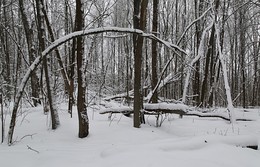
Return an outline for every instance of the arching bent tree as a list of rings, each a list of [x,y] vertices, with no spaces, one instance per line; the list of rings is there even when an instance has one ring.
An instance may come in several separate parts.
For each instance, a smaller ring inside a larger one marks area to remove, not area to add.
[[[90,35],[107,32],[115,32],[130,33],[139,35],[156,41],[163,44],[167,47],[171,49],[175,52],[178,51],[186,55],[188,54],[182,49],[176,45],[170,43],[159,38],[152,34],[148,34],[143,32],[143,31],[136,29],[125,28],[113,27],[100,27],[102,28],[97,28],[93,29],[78,31],[74,32],[56,40],[47,48],[43,51],[41,55],[37,57],[28,69],[23,78],[20,84],[19,89],[16,95],[12,112],[11,120],[9,128],[8,137],[8,144],[12,146],[13,140],[13,135],[16,121],[17,111],[18,113],[19,104],[23,94],[26,84],[33,72],[47,55],[54,50],[59,46],[68,41],[72,39],[88,35]]]

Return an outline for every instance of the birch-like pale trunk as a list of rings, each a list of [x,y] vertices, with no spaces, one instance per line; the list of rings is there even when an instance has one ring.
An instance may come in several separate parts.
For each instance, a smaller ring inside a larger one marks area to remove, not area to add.
[[[216,35],[217,39],[216,37],[217,48],[219,55],[219,59],[221,64],[224,80],[225,90],[227,101],[228,104],[227,109],[229,113],[230,121],[231,123],[235,123],[236,118],[235,117],[234,108],[231,95],[230,86],[229,86],[227,70],[225,58],[223,54],[222,49],[220,43],[220,33],[218,25],[218,23],[215,24]]]
[[[188,67],[186,76],[185,81],[184,87],[183,90],[182,103],[186,103],[186,99],[189,85],[189,83],[191,72],[195,63],[201,58],[204,53],[204,49],[203,48],[204,46],[207,33],[212,27],[213,25],[213,20],[208,27],[203,31],[199,47],[197,56],[195,56],[195,57],[190,63]]]

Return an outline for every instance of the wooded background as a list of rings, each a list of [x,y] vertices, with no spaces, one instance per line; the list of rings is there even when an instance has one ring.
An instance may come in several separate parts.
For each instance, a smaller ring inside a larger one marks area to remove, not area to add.
[[[240,106],[244,107],[260,105],[260,60],[259,56],[260,44],[260,3],[256,0],[218,0],[212,1],[198,0],[159,0],[145,0],[139,1],[119,0],[108,0],[82,1],[83,16],[77,13],[75,0],[0,0],[0,91],[6,103],[13,101],[22,78],[30,65],[39,54],[56,39],[77,30],[111,26],[115,27],[136,28],[155,35],[161,39],[177,45],[189,54],[178,53],[178,55],[164,45],[147,39],[124,33],[114,33],[110,32],[90,35],[84,38],[84,45],[82,46],[75,40],[69,41],[50,54],[54,54],[45,60],[31,75],[29,83],[25,88],[24,101],[32,106],[36,106],[41,103],[54,102],[58,99],[69,96],[71,107],[75,99],[72,98],[75,91],[77,92],[78,74],[75,70],[80,61],[82,61],[82,67],[78,68],[85,76],[87,92],[96,92],[99,96],[114,95],[125,92],[132,96],[131,91],[134,87],[134,66],[139,64],[141,83],[141,96],[145,98],[160,79],[162,85],[158,90],[159,100],[166,101],[182,100],[185,83],[185,77],[190,69],[191,74],[187,91],[186,104],[204,107],[223,106],[227,103],[221,67],[217,45],[216,26],[209,27],[212,22],[219,26],[220,43],[227,67],[228,77],[234,106]],[[200,47],[202,54],[192,67],[190,63],[198,54]],[[82,59],[78,54],[79,47],[84,47]],[[161,74],[165,66],[170,59],[169,65],[161,77]],[[202,41],[203,31],[209,28],[205,33],[205,37]],[[140,54],[135,57],[134,53],[139,49]],[[135,12],[140,13],[135,19]],[[138,8],[133,7],[138,4]]]

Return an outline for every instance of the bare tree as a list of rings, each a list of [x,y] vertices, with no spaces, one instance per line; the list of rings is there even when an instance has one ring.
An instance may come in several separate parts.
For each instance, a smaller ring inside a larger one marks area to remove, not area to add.
[[[157,70],[157,52],[157,45],[156,41],[152,41],[152,77],[151,86],[153,91],[158,81]],[[157,35],[158,27],[158,9],[159,1],[157,0],[153,0],[153,17],[152,26],[152,30],[155,35]],[[158,97],[157,89],[153,94],[151,98],[152,102],[153,103],[157,103]]]
[[[46,57],[44,57],[43,60],[43,66],[45,75],[45,79],[47,91],[47,100],[48,98],[47,104],[50,110],[51,116],[52,125],[52,129],[56,129],[59,125],[60,124],[58,114],[58,112],[53,101],[53,96],[51,86],[49,73],[48,66],[48,61]],[[40,54],[44,49],[45,51],[45,38],[44,25],[42,11],[43,6],[42,1],[40,1],[36,0],[37,19],[38,23],[38,32],[39,46]]]
[[[28,52],[29,62],[32,63],[35,57],[36,52],[35,49],[33,42],[33,37],[34,33],[32,28],[30,27],[28,19],[26,15],[24,6],[24,2],[23,0],[19,0],[19,9],[21,13],[22,21],[24,29],[27,45]],[[39,87],[40,89],[39,83],[39,79],[37,75],[35,70],[31,75],[31,85],[32,99],[34,106],[36,106],[41,103],[39,97]]]
[[[134,56],[134,127],[139,128],[142,121],[141,111],[143,102],[142,99],[141,81],[142,57],[142,56],[143,36],[138,36],[134,34],[133,36]],[[134,28],[142,30],[144,30],[146,26],[146,16],[148,0],[141,0],[143,1],[138,0],[134,0],[134,14],[133,18],[134,22]]]
[[[86,98],[85,96],[86,92],[86,83],[84,71],[84,60],[83,56],[84,54],[84,38],[82,37],[78,37],[77,40],[76,45],[77,45],[76,49],[77,53],[77,72],[78,80],[77,78],[78,83],[78,87],[77,104],[78,115],[79,125],[79,132],[78,134],[79,138],[83,138],[88,136],[89,132],[89,122],[87,113]],[[75,25],[75,29],[76,31],[83,30],[84,26],[84,5],[82,1],[80,0],[76,0],[76,8]]]

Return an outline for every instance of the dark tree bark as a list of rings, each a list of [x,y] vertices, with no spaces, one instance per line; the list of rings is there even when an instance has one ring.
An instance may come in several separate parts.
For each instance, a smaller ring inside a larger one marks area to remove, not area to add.
[[[76,51],[75,52],[76,43],[76,39],[73,39],[72,43],[69,43],[67,47],[67,45],[65,45],[65,54],[68,55],[68,65],[67,67],[68,71],[69,87],[68,94],[69,98],[68,107],[68,114],[69,112],[72,118],[72,108],[75,102],[74,95],[73,97],[74,89],[74,81],[75,73],[76,55],[75,57]],[[69,19],[69,15],[71,18],[71,11],[68,0],[65,0],[65,34],[68,34],[70,25],[70,23],[72,28],[75,32],[75,25],[73,25],[73,19]]]
[[[245,45],[246,39],[246,33],[245,35],[246,28],[245,13],[245,9],[243,8],[241,8],[239,12],[239,25],[240,29],[239,34],[239,44],[240,48],[239,53],[240,57],[239,58],[239,62],[241,66],[241,77],[242,85],[242,104],[243,108],[246,108],[247,104],[246,103],[246,79],[245,72],[246,68],[245,65],[246,43]]]
[[[88,136],[89,132],[89,122],[87,112],[86,99],[85,95],[86,91],[86,83],[84,71],[85,71],[83,65],[84,61],[83,57],[84,53],[84,38],[82,37],[78,37],[76,42],[77,46],[76,48],[77,54],[77,68],[78,82],[78,86],[77,105],[78,114],[79,128],[79,135],[78,133],[79,138],[83,138]],[[84,28],[84,15],[83,4],[81,0],[76,0],[76,10],[75,29],[76,31],[81,30]]]
[[[45,79],[47,91],[47,96],[49,108],[51,113],[52,129],[56,129],[59,125],[59,119],[58,114],[53,102],[52,92],[50,84],[50,80],[48,68],[48,61],[46,57],[44,57],[43,60],[43,66],[45,75]],[[41,1],[36,0],[37,21],[38,23],[38,33],[39,47],[40,53],[45,50],[44,27],[43,23],[42,11],[43,5]]]
[[[152,41],[152,81],[151,83],[152,89],[153,91],[156,86],[158,81],[157,70],[157,43],[156,41]],[[152,30],[155,36],[156,34],[157,36],[158,26],[158,9],[159,1],[157,0],[153,0],[153,17],[152,26]],[[157,89],[153,94],[151,98],[152,103],[157,103],[158,99],[158,94]]]
[[[214,43],[214,38],[215,30],[214,25],[212,28],[207,51],[206,56],[204,72],[204,78],[202,83],[201,96],[200,103],[201,103],[203,107],[207,107],[208,103],[207,103],[208,101],[207,100],[209,92],[209,81],[208,81],[210,70],[210,62],[212,58],[213,60],[214,52],[213,54],[214,47],[215,41]]]
[[[200,76],[200,61],[197,61],[195,65],[194,72],[193,89],[194,101],[196,106],[199,106],[200,104],[200,89],[201,85]],[[198,21],[197,23],[196,21],[196,39],[195,44],[196,48],[196,52],[198,52],[198,50],[202,33],[202,30],[203,26],[202,21]],[[203,5],[204,1],[202,0],[198,0],[200,1],[195,0],[195,18],[198,18],[203,12]],[[197,55],[197,54],[198,53],[194,54]]]
[[[213,85],[214,79],[214,72],[216,69],[214,68],[216,64],[215,53],[215,26],[213,26],[211,30],[211,34],[209,39],[207,53],[206,51],[206,56],[204,72],[204,78],[202,82],[202,84],[200,104],[202,104],[202,107],[212,107],[213,102],[211,101],[213,100],[211,96],[212,96],[213,92],[212,93],[211,86]],[[219,0],[215,0],[215,5],[216,11],[218,11],[219,5]],[[217,19],[216,17],[215,20]]]
[[[5,96],[8,101],[12,100],[11,99],[11,69],[10,64],[11,66],[10,57],[10,46],[7,29],[5,29],[3,33],[2,31],[1,38],[0,36],[2,42],[4,54],[4,61],[3,66],[4,68],[3,75],[5,83]],[[3,9],[3,25],[5,28],[9,27],[8,24],[9,17],[7,11],[7,6],[8,4],[6,0],[3,0],[2,3],[3,6],[5,6]]]
[[[27,44],[29,60],[30,64],[34,61],[35,55],[35,50],[33,46],[33,30],[30,28],[28,19],[26,15],[24,7],[23,0],[19,0],[19,9],[21,13],[22,21],[24,29]],[[39,79],[37,75],[35,70],[31,75],[31,85],[32,97],[33,105],[36,106],[41,103],[39,97],[39,91],[40,93],[39,87],[40,89],[39,83]]]
[[[134,127],[139,128],[141,123],[143,119],[142,118],[141,111],[143,102],[142,98],[141,81],[142,57],[143,37],[141,36],[133,35],[134,56],[134,106]],[[134,28],[142,30],[144,30],[146,26],[146,16],[148,0],[141,0],[143,1],[138,0],[134,0],[134,14],[133,18],[134,22]]]

